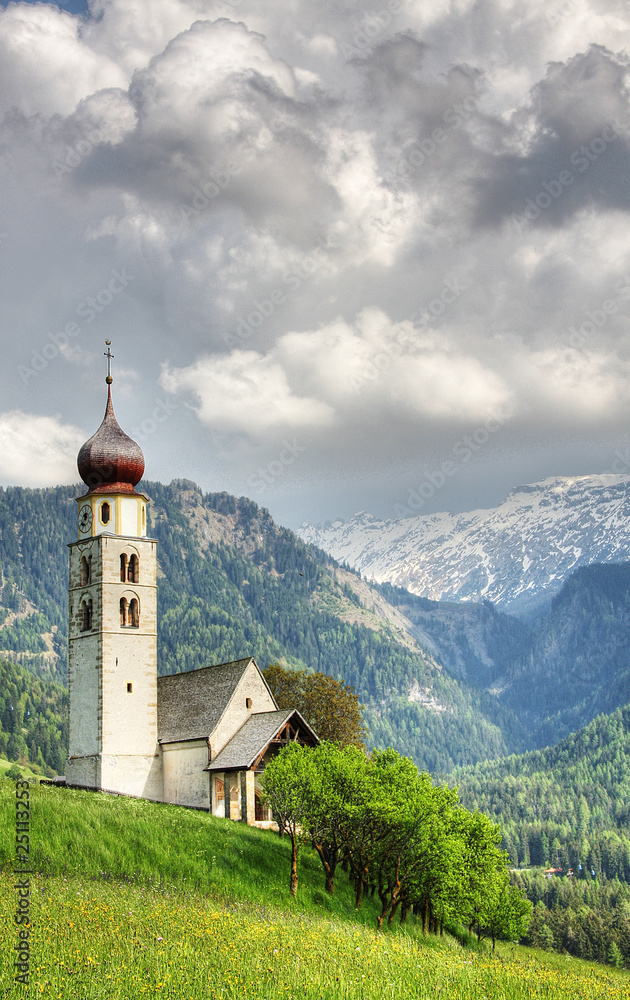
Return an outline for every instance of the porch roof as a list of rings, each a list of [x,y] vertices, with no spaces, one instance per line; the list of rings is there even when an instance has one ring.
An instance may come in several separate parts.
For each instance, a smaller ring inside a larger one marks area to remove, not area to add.
[[[316,745],[320,740],[298,711],[294,709],[286,709],[270,712],[252,714],[246,721],[230,741],[204,770],[213,771],[243,770],[249,769],[290,720],[294,719],[309,744]]]

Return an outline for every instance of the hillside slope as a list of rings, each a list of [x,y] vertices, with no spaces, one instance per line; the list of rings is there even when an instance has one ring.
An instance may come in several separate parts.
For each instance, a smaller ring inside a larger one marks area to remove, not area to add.
[[[530,652],[516,663],[509,665],[504,675],[495,679],[494,686],[502,703],[517,711],[539,747],[553,743],[591,721],[597,715],[610,712],[630,701],[630,563],[594,566],[579,568],[565,583],[553,601],[551,609],[532,633]]]
[[[459,786],[461,802],[469,809],[481,809],[501,824],[505,845],[514,864],[520,865],[557,863],[583,874],[592,871],[630,882],[630,708],[629,704],[595,720],[553,747],[457,770],[451,776],[451,783]]]
[[[537,611],[556,593],[572,571],[584,565],[630,559],[630,499],[627,476],[611,475],[573,477],[557,477],[513,490],[497,508],[457,514],[441,513],[381,520],[361,512],[345,522],[338,521],[321,526],[302,525],[299,535],[362,572],[368,579],[400,586],[419,596],[435,600],[480,602],[487,598],[501,610],[525,616]]]
[[[597,715],[610,712],[630,701],[630,563],[581,567],[569,577],[551,603],[550,610],[529,627],[510,615],[503,614],[490,604],[433,602],[384,583],[379,590],[408,618],[413,635],[436,656],[451,676],[464,680],[494,695],[498,702],[517,714],[535,748],[550,745],[589,723]]]
[[[259,1000],[278,995],[303,1000],[383,1000],[429,1000],[435,996],[461,997],[504,996],[519,1000],[544,995],[549,1000],[628,1000],[628,973],[498,942],[496,954],[461,945],[450,935],[422,937],[421,919],[410,914],[403,929],[396,924],[375,935],[375,899],[365,898],[358,912],[347,876],[340,870],[333,897],[322,891],[323,880],[320,860],[307,845],[301,854],[298,900],[291,899],[288,885],[289,843],[273,834],[180,807],[118,797],[31,785],[30,794],[33,825],[31,890],[35,931],[31,961],[31,990],[43,999],[105,996],[121,1000],[146,994],[207,1000],[241,996]],[[0,906],[7,914],[15,909],[14,840],[15,792],[11,781],[0,782]],[[0,924],[0,955],[14,955],[17,935],[12,919]],[[16,995],[13,960],[0,963],[0,993]]]

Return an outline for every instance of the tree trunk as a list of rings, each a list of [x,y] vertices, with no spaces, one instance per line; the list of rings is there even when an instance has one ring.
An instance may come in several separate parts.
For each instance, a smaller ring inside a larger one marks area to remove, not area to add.
[[[387,888],[379,888],[378,892],[382,907],[381,915],[377,917],[377,930],[381,929],[385,918],[388,914],[392,906],[391,891]]]
[[[298,880],[297,866],[298,854],[297,840],[295,834],[291,834],[291,862],[290,885],[290,889],[291,893],[294,898],[297,896]]]
[[[390,911],[388,919],[388,925],[391,926],[400,905],[401,901],[399,897],[394,903]]]
[[[426,897],[423,901],[422,912],[422,925],[423,937],[427,935],[428,909],[428,900]]]
[[[332,896],[334,892],[334,878],[337,861],[337,852],[335,848],[331,853],[324,845],[313,839],[313,844],[319,856],[323,866],[325,874],[325,890]]]
[[[401,907],[400,924],[405,923],[408,915],[409,909],[409,903],[403,900]]]

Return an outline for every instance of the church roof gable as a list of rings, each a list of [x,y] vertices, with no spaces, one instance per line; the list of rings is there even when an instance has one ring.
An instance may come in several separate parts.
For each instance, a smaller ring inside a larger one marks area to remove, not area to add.
[[[175,742],[210,737],[218,725],[242,678],[250,664],[257,666],[251,656],[242,659],[158,678],[158,738],[161,743]]]
[[[316,735],[298,711],[294,709],[286,709],[277,711],[252,714],[229,742],[205,769],[209,771],[242,770],[251,767],[270,742],[277,736],[289,720],[294,719],[300,728],[313,744],[320,742]]]

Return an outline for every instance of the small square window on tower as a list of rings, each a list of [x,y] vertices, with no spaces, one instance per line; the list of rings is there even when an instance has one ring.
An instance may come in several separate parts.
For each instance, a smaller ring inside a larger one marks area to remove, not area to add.
[[[132,682],[127,682],[126,687],[127,693],[132,693],[133,688],[132,686]]]
[[[252,707],[252,699],[248,697],[246,699],[246,707],[247,709],[251,709]]]

